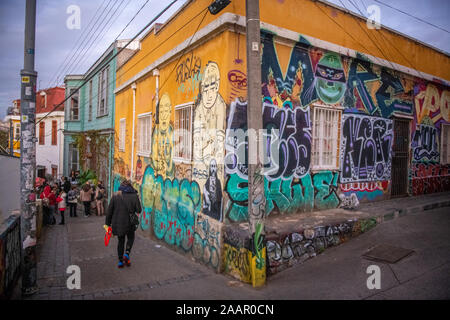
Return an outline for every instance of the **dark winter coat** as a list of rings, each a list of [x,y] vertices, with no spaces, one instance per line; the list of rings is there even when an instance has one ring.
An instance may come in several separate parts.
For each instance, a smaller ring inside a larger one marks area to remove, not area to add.
[[[131,225],[130,220],[130,213],[136,213],[140,214],[142,210],[139,198],[136,190],[131,187],[127,188],[119,188],[119,192],[117,192],[113,195],[111,199],[107,210],[105,224],[108,226],[112,226],[112,233],[117,236],[122,236],[128,233],[130,230]]]
[[[63,185],[64,192],[67,193],[71,190],[71,183],[67,180],[66,179]]]

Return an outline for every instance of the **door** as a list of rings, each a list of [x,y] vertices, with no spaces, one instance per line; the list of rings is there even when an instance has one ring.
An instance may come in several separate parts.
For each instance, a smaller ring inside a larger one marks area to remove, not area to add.
[[[392,161],[391,184],[392,182],[391,191],[391,197],[397,197],[406,196],[408,193],[408,162],[410,141],[409,127],[410,125],[409,120],[403,119],[394,119],[394,141],[392,151]]]

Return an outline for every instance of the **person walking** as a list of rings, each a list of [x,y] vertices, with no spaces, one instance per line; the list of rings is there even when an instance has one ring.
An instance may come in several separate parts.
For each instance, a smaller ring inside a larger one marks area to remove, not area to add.
[[[99,216],[103,216],[104,214],[104,208],[103,203],[105,195],[105,189],[102,184],[102,181],[99,181],[97,186],[95,195],[97,210],[97,215]]]
[[[137,226],[133,220],[137,218],[136,213],[139,215],[141,213],[142,209],[137,191],[132,187],[130,181],[126,180],[121,183],[118,191],[112,197],[108,206],[105,221],[105,225],[112,228],[112,234],[118,236],[118,246],[117,250],[119,262],[117,267],[121,269],[124,265],[129,266],[131,265],[130,254],[135,238],[135,233]],[[126,249],[124,254],[125,238],[127,238]]]
[[[80,195],[80,199],[83,203],[85,211],[85,217],[89,217],[90,215],[91,198],[93,192],[88,181],[82,187],[82,189]]]
[[[56,201],[58,204],[58,210],[61,216],[61,220],[59,224],[60,225],[64,225],[65,223],[65,216],[66,204],[66,200],[67,194],[62,190],[59,195],[56,199]]]
[[[73,185],[68,193],[68,197],[67,195],[68,201],[69,211],[70,217],[77,217],[77,204],[78,200],[77,187],[74,185]]]
[[[52,191],[51,187],[49,185],[45,185],[44,190],[40,195],[40,199],[44,200],[43,201],[44,211],[44,216],[46,217],[45,222],[46,224],[51,225],[55,224],[55,219],[54,215],[56,200],[55,194]]]

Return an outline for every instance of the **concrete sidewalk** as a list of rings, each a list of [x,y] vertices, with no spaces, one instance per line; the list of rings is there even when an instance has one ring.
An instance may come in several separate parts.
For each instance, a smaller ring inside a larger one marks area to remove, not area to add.
[[[368,217],[375,217],[383,223],[347,243],[331,248],[310,261],[292,267],[268,278],[266,287],[255,289],[227,275],[217,274],[212,270],[150,239],[137,235],[132,253],[132,267],[117,269],[117,239],[112,238],[108,247],[104,247],[104,217],[91,216],[85,219],[80,212],[77,218],[66,217],[66,225],[46,226],[37,248],[39,293],[25,299],[42,300],[142,299],[202,299],[206,300],[277,299],[341,299],[390,298],[387,294],[377,296],[365,287],[365,268],[372,263],[361,258],[364,252],[379,242],[402,244],[407,248],[423,250],[423,260],[419,254],[407,259],[406,264],[399,269],[387,265],[381,268],[383,273],[388,275],[385,282],[392,288],[404,281],[410,282],[408,276],[402,277],[402,270],[410,270],[413,277],[423,272],[422,268],[448,271],[450,210],[443,205],[449,205],[450,192],[426,196],[392,200],[359,206],[358,212]],[[69,265],[78,265],[81,270],[81,290],[69,290],[65,284],[70,275],[65,272]],[[317,220],[322,222],[326,212],[316,212]],[[21,299],[20,288],[16,288],[13,299]],[[448,296],[448,291],[442,288],[439,296]],[[421,244],[414,244],[415,239],[420,240]],[[431,207],[443,207],[436,210]],[[404,293],[401,289],[397,295]],[[356,213],[349,210],[350,215]],[[429,249],[427,243],[434,248]]]

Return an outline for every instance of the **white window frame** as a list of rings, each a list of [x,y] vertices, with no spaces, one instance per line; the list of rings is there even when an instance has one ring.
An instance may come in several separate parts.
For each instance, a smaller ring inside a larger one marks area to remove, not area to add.
[[[126,129],[126,118],[121,118],[119,121],[119,151],[120,151],[124,152],[125,150]]]
[[[108,104],[109,82],[109,76],[110,70],[109,65],[103,69],[99,74],[98,94],[98,98],[97,117],[100,117],[108,115]],[[104,82],[105,86],[103,88],[103,84]],[[101,107],[102,105],[102,101],[103,103],[103,107]]]
[[[343,109],[342,107],[322,105],[317,105],[313,104],[311,121],[312,123],[312,136],[311,159],[311,166],[312,170],[339,170],[339,159],[340,143],[341,125]],[[324,148],[324,141],[332,144],[331,149],[331,159],[335,162],[331,164],[325,163],[323,146]],[[326,121],[331,122],[333,126],[326,128],[325,125]],[[328,119],[321,118],[317,122],[316,119],[321,113],[323,117],[327,117]],[[316,127],[318,123],[320,127]]]
[[[93,105],[92,101],[93,97],[93,80],[90,80],[89,83],[89,91],[88,100],[89,98],[88,105],[88,121],[92,121]]]
[[[145,157],[149,157],[151,153],[152,139],[152,112],[146,112],[148,113],[139,114],[137,118],[138,118],[138,129],[137,127],[138,138],[137,155]],[[147,129],[146,133],[142,131],[146,128],[142,128],[142,122],[144,119],[149,121]],[[144,141],[147,141],[147,149],[145,149]]]
[[[79,165],[80,161],[79,156],[79,150],[76,148],[74,143],[70,143],[69,146],[69,163],[68,161],[69,171],[70,171],[74,170],[73,165],[76,164],[76,168],[75,171],[77,171],[80,169]],[[77,161],[75,164],[73,161],[73,154],[75,150],[77,154]]]
[[[70,88],[69,91],[69,96],[72,96],[68,99],[69,107],[69,121],[80,121],[80,94],[79,96],[80,91],[75,88]],[[77,101],[78,101],[76,110],[77,108],[78,112],[76,120],[73,115],[73,110],[74,110],[72,102],[72,100],[75,96],[77,97]],[[72,93],[73,91],[75,91],[77,92],[72,95]]]
[[[441,126],[441,130],[440,157],[440,163],[444,165],[449,164],[450,164],[450,143],[449,139],[446,139],[445,134],[447,131],[447,137],[450,136],[450,124],[443,124],[442,122]]]
[[[190,102],[175,106],[174,123],[174,136],[173,134],[174,152],[173,161],[181,163],[190,163],[192,160],[192,149],[193,127],[193,110],[194,102]],[[184,147],[187,147],[188,151],[187,153],[187,157],[182,157],[178,156],[180,147],[177,143],[178,137],[180,137],[180,132],[177,127],[179,126],[177,116],[181,110],[185,110],[188,109],[190,113],[189,122],[189,130],[184,131],[184,135],[183,139],[186,139],[187,142]]]

